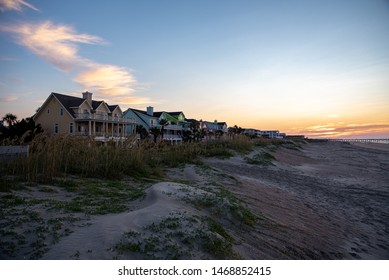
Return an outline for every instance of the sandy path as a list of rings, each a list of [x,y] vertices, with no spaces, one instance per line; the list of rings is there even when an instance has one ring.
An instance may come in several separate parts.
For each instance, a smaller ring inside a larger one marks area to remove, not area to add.
[[[264,167],[247,164],[238,159],[232,160],[209,159],[206,163],[238,178],[241,184],[232,187],[235,193],[239,194],[252,208],[263,213],[284,227],[285,233],[273,231],[272,236],[290,244],[286,246],[293,258],[318,258],[351,259],[389,259],[389,153],[381,148],[377,149],[371,146],[365,147],[343,143],[314,143],[305,145],[303,151],[289,150],[282,147],[274,153],[276,157],[276,166]],[[293,252],[297,248],[303,251]]]

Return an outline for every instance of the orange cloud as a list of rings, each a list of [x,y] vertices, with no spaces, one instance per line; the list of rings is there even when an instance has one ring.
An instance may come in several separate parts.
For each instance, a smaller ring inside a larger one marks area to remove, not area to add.
[[[27,23],[11,26],[3,26],[0,30],[12,33],[16,35],[18,43],[26,47],[39,56],[43,58],[60,70],[75,73],[74,81],[81,85],[84,89],[96,93],[96,95],[106,100],[118,100],[117,103],[126,103],[120,99],[131,100],[136,104],[144,104],[148,99],[133,96],[136,80],[129,70],[123,67],[107,64],[101,64],[89,59],[82,57],[78,54],[78,44],[100,44],[104,42],[100,37],[87,34],[79,34],[72,27],[65,25],[56,25],[49,21],[36,24],[27,24]]]
[[[0,10],[3,12],[9,10],[15,10],[21,12],[23,8],[23,6],[25,6],[33,10],[38,11],[40,11],[32,5],[22,0],[0,0]]]
[[[80,73],[74,80],[86,88],[97,91],[106,95],[111,96],[119,96],[128,94],[133,92],[131,85],[136,82],[135,78],[131,75],[127,69],[120,67],[112,65],[95,64],[91,64],[89,69]]]
[[[131,73],[125,68],[112,65],[90,63],[88,67],[90,68],[78,74],[75,81],[87,89],[97,93],[97,97],[102,97],[105,101],[125,105],[139,105],[150,104],[150,98],[145,98],[132,96],[134,91],[133,85],[137,82]]]

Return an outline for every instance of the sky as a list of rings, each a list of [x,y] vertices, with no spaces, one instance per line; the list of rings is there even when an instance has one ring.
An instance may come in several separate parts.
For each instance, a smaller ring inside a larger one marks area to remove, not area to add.
[[[120,105],[123,111],[128,108],[144,109],[152,105],[155,111],[183,111],[187,118],[224,121],[230,126],[268,130],[272,129],[291,134],[302,134],[314,138],[389,138],[389,0],[200,0],[112,0],[78,1],[0,0],[0,114],[12,113],[21,118],[30,117],[52,92],[78,96],[85,90],[93,92],[93,98]]]

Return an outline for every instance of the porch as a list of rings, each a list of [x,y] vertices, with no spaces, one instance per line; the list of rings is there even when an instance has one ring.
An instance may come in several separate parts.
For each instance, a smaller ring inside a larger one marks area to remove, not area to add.
[[[134,132],[135,128],[135,123],[129,121],[123,122],[103,121],[94,119],[96,120],[76,120],[76,130],[73,135],[80,136],[87,136],[94,137],[96,141],[108,141],[112,140],[116,141],[125,139]],[[134,129],[131,129],[132,133],[126,133],[126,127],[130,125]]]

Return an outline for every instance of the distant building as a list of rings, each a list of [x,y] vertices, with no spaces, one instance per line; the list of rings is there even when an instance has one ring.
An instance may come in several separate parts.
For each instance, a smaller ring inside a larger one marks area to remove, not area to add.
[[[260,130],[259,133],[259,135],[265,138],[275,139],[278,138],[279,132],[278,130]]]
[[[199,121],[200,125],[200,129],[204,131],[205,133],[204,138],[205,140],[214,139],[227,133],[228,131],[228,127],[226,122],[219,122],[216,120],[213,122],[205,121],[201,120]]]
[[[248,136],[257,136],[260,134],[256,134],[260,132],[259,130],[250,128],[246,128],[243,130],[243,134],[247,135]]]
[[[219,122],[216,120],[213,122],[206,121],[200,120],[200,128],[206,130],[207,132],[211,132],[213,133],[217,131],[220,131],[224,133],[227,133],[228,131],[227,123],[225,122]]]
[[[260,137],[272,139],[283,139],[287,136],[286,135],[285,133],[281,133],[277,130],[261,130],[249,128],[245,128],[243,133],[246,135],[254,137]]]
[[[66,134],[78,136],[90,136],[99,141],[118,140],[122,140],[135,132],[135,120],[123,117],[122,111],[119,105],[110,105],[103,101],[92,100],[92,93],[87,91],[82,94],[82,98],[52,92],[35,115],[33,117],[35,123],[40,124],[46,134],[50,135],[61,134]]]
[[[304,135],[287,135],[285,138],[285,139],[299,141],[304,141],[306,139]]]

